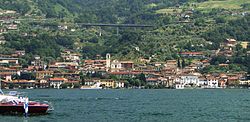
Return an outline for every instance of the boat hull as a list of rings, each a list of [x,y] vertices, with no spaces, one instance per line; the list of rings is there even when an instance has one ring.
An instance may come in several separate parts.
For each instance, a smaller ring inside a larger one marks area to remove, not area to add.
[[[21,114],[25,113],[24,106],[21,104],[14,105],[12,104],[0,104],[0,114]],[[28,114],[46,114],[48,112],[49,106],[45,104],[41,105],[29,105],[28,110]]]

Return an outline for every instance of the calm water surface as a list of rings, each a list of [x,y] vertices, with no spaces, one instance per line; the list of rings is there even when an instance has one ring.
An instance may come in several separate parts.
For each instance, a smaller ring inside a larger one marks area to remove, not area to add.
[[[201,122],[212,121],[250,121],[250,90],[244,89],[226,89],[194,90],[142,90],[138,89],[112,90],[89,90],[69,89],[65,90],[45,89],[36,89],[34,90],[20,90],[28,93],[30,99],[34,100],[38,99],[39,100],[48,101],[52,102],[55,109],[51,114],[40,116],[32,116],[28,118],[13,116],[4,116],[0,115],[0,121],[7,122],[15,121],[20,122],[45,122],[50,121],[57,122],[79,122],[83,121],[90,122],[118,122],[122,121],[127,122],[143,121],[141,122],[164,121],[178,121],[176,122],[185,121],[196,121]]]

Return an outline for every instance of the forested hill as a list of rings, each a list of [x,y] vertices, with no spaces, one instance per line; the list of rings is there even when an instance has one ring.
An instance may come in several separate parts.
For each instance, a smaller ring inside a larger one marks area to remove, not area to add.
[[[134,60],[140,57],[145,58],[151,57],[153,61],[163,61],[167,59],[174,59],[178,58],[178,52],[183,51],[207,51],[211,49],[218,49],[219,43],[228,38],[233,38],[239,41],[250,41],[250,1],[248,0],[155,0],[10,0],[0,0],[0,11],[5,10],[14,10],[18,12],[15,19],[20,20],[17,30],[8,32],[3,34],[6,40],[6,45],[0,45],[1,53],[7,54],[14,50],[24,50],[28,53],[24,60],[28,62],[33,55],[39,55],[45,59],[56,60],[60,55],[60,51],[66,49],[70,49],[82,54],[83,58],[95,58],[98,54],[103,56],[107,53],[110,53],[117,58]],[[119,28],[119,33],[117,33],[116,28],[108,27],[82,27],[77,25],[77,23],[131,24],[136,24],[153,25],[153,28]],[[67,29],[63,30],[58,27],[67,26]],[[6,28],[7,25],[1,25],[0,28]]]

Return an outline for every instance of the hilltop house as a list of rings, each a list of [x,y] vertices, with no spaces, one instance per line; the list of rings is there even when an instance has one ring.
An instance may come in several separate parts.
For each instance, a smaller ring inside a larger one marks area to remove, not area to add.
[[[231,57],[233,54],[233,48],[236,46],[237,42],[235,39],[227,39],[222,43],[220,45],[220,50],[219,55],[223,55],[229,57]]]
[[[4,36],[0,36],[0,45],[7,43],[6,42],[5,37]],[[2,29],[0,29],[0,34],[3,32],[5,31]]]
[[[202,53],[204,52],[180,52],[180,54],[182,57],[189,58],[205,58],[204,54]]]
[[[61,53],[61,57],[62,57],[64,61],[71,61],[76,62],[80,61],[80,56],[82,55],[75,53],[70,52],[72,51],[66,50],[62,52]]]
[[[249,44],[249,42],[243,41],[245,42],[241,42],[240,45],[243,47],[241,48],[247,49],[247,48]]]
[[[111,63],[111,72],[123,70],[127,70],[135,68],[134,67],[134,63],[131,61],[123,61],[113,60]]]

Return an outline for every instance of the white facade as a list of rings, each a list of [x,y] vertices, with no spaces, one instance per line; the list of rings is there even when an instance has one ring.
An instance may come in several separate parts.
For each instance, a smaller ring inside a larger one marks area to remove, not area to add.
[[[199,78],[196,76],[189,75],[185,76],[181,76],[174,81],[178,83],[180,84],[187,85],[188,85],[192,84],[198,86],[199,82]]]
[[[53,88],[55,88],[59,89],[61,85],[62,85],[64,81],[50,81],[49,83],[51,88],[53,85]]]
[[[208,82],[207,80],[199,80],[198,86],[207,86]]]
[[[16,64],[20,63],[18,61],[18,58],[0,58],[0,63],[10,63],[11,62]]]
[[[207,79],[208,85],[207,87],[210,88],[218,88],[218,80],[213,79],[209,79],[208,81]]]
[[[115,85],[117,88],[124,88],[124,82],[116,82]]]
[[[175,84],[175,89],[184,89],[184,85],[182,84]]]
[[[122,66],[120,62],[116,60],[115,60],[113,61],[112,61],[111,65],[111,69],[121,69],[122,67]]]

